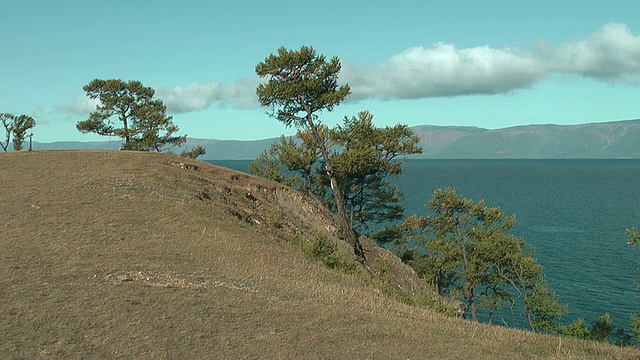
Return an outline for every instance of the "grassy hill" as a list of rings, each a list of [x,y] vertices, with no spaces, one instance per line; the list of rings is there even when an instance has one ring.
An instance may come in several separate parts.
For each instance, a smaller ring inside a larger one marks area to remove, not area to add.
[[[597,343],[563,339],[472,323],[404,303],[398,297],[418,299],[429,295],[410,269],[403,266],[393,255],[363,239],[371,265],[366,269],[349,262],[349,249],[333,237],[336,228],[331,216],[311,200],[286,187],[213,165],[163,154],[116,151],[37,151],[0,154],[0,359],[77,358],[195,359],[200,358],[346,358],[415,359],[488,358],[520,359],[539,358],[640,358],[640,352]],[[316,259],[332,243],[335,257],[350,274],[326,266]]]

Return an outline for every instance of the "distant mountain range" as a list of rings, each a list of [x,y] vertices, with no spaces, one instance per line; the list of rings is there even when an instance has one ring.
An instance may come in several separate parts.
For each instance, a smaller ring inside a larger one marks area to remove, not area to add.
[[[530,125],[491,130],[473,127],[456,127],[420,126],[413,128],[414,132],[422,138],[423,153],[420,158],[516,158],[640,158],[640,120],[572,125]]]
[[[444,126],[434,126],[428,125],[412,127],[413,132],[420,136],[423,153],[411,158],[432,159],[488,159],[511,158],[535,159],[550,158],[640,158],[640,120],[634,120],[574,125],[528,125],[492,130],[474,127]],[[252,141],[241,141],[189,138],[184,148],[189,149],[199,144],[206,148],[207,152],[203,159],[208,160],[226,160],[255,159],[263,150],[268,148],[277,138]],[[97,142],[64,142],[42,143],[34,142],[34,149],[80,149],[117,150],[121,144],[118,140]]]

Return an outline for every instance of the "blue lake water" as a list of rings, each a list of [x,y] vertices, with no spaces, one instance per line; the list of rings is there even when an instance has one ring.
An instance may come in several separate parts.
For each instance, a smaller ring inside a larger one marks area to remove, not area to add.
[[[640,312],[640,293],[633,281],[640,280],[640,251],[626,244],[625,229],[633,226],[640,228],[640,160],[409,160],[403,165],[404,175],[396,182],[405,195],[406,215],[424,215],[426,203],[437,188],[454,187],[460,194],[475,201],[484,199],[488,206],[499,206],[508,214],[515,214],[518,219],[511,233],[523,238],[535,248],[538,262],[543,266],[550,288],[556,290],[562,303],[569,305],[569,318],[584,317],[589,323],[605,312],[610,312],[618,326],[627,326],[629,315]],[[247,172],[248,161],[211,161],[216,164]],[[518,326],[522,322],[506,318],[510,326]]]

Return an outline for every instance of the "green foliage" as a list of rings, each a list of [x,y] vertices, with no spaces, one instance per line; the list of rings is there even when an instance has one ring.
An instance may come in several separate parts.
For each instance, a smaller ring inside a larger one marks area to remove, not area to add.
[[[640,247],[640,231],[635,229],[636,228],[630,228],[632,229],[627,229],[626,231],[628,238],[628,244],[632,246],[636,246]]]
[[[282,165],[272,149],[264,150],[254,161],[250,163],[248,169],[250,174],[262,177],[269,180],[278,182],[289,185],[293,185],[293,183],[284,173],[282,169]]]
[[[402,173],[402,163],[398,158],[422,151],[417,145],[419,138],[404,125],[382,128],[375,127],[372,121],[373,116],[365,110],[356,117],[344,119],[344,124],[330,130],[325,126],[318,126],[318,134],[322,144],[328,149],[332,149],[330,159],[334,169],[332,173],[342,193],[342,202],[348,207],[350,222],[359,232],[366,232],[370,224],[398,220],[402,218],[404,208],[400,205],[402,195],[397,187],[392,185],[388,178],[392,176],[397,177]],[[335,199],[331,186],[331,181],[325,170],[321,157],[316,148],[313,136],[309,130],[298,130],[297,139],[282,137],[249,166],[251,173],[295,187],[324,200],[328,205],[336,210]]]
[[[307,130],[298,130],[297,137],[301,143],[296,142],[292,137],[286,138],[282,136],[279,143],[273,144],[272,148],[275,155],[286,169],[291,173],[296,173],[292,176],[287,176],[285,183],[296,188],[300,188],[309,194],[314,195],[313,189],[315,180],[315,173],[318,171],[314,167],[318,162],[321,156],[316,146],[312,134]],[[317,130],[319,137],[323,140],[327,138],[327,127],[323,125],[318,125]],[[327,147],[326,141],[323,141],[323,146]]]
[[[0,113],[0,121],[5,131],[5,137],[4,142],[0,142],[0,146],[4,151],[8,151],[8,144],[12,141],[14,150],[19,151],[23,149],[24,140],[27,135],[28,130],[34,128],[36,124],[35,120],[31,116],[23,115],[16,116],[8,113]],[[13,134],[13,139],[10,138]]]
[[[99,101],[95,111],[90,114],[87,120],[79,121],[76,125],[77,130],[83,133],[94,133],[104,136],[117,136],[124,139],[123,148],[128,150],[159,151],[166,150],[166,146],[174,147],[183,144],[186,140],[186,136],[179,136],[175,134],[180,130],[172,121],[172,117],[166,115],[166,107],[161,100],[153,99],[156,90],[149,87],[144,87],[140,81],[130,81],[126,82],[118,79],[103,80],[95,79],[83,88],[88,97]],[[122,122],[122,127],[117,127],[113,121],[112,117],[117,117],[118,121]]]
[[[130,131],[130,141],[125,145],[125,149],[144,151],[149,151],[154,150],[159,152],[165,150],[165,146],[174,147],[180,146],[186,142],[186,135],[182,136],[175,135],[180,130],[172,121],[172,117],[166,115],[166,107],[161,100],[151,100],[144,106],[138,107],[134,113],[132,124]],[[205,151],[201,146],[200,151]],[[197,156],[197,152],[192,153]]]
[[[583,318],[578,318],[568,325],[557,326],[554,331],[561,336],[578,338],[588,340],[603,342],[607,342],[622,346],[640,345],[640,338],[638,337],[640,326],[640,317],[634,315],[631,318],[631,331],[626,331],[623,327],[617,328],[612,318],[609,313],[605,313],[596,320],[588,327]]]
[[[432,286],[439,295],[444,295],[445,291],[453,286],[459,266],[460,253],[454,243],[444,241],[444,238],[429,238],[423,230],[427,223],[427,219],[414,216],[408,218],[400,225],[395,229],[400,231],[404,237],[398,241],[399,244],[398,249],[401,254],[402,260],[410,266],[424,279]],[[414,246],[408,247],[406,241],[407,239],[411,239],[416,243],[422,245],[419,247]]]
[[[324,55],[317,55],[315,50],[308,46],[303,46],[298,50],[291,50],[281,47],[277,50],[277,55],[271,54],[256,66],[256,74],[262,78],[267,78],[268,82],[258,85],[256,92],[261,105],[269,109],[271,115],[288,126],[304,127],[310,125],[308,120],[314,120],[318,117],[313,115],[320,111],[332,111],[334,107],[340,104],[350,93],[349,85],[338,86],[337,81],[341,66],[339,59],[334,56],[329,62]]]
[[[411,217],[395,228],[396,240],[404,243],[403,257],[425,280],[433,285],[438,293],[455,297],[467,302],[472,320],[478,321],[477,311],[486,309],[490,323],[495,310],[505,305],[522,306],[531,330],[548,331],[553,328],[556,319],[566,312],[566,308],[558,303],[557,295],[546,287],[541,266],[535,261],[531,247],[523,240],[507,234],[515,222],[515,216],[507,216],[497,207],[487,207],[483,201],[476,203],[460,195],[452,188],[435,190],[433,199],[428,202],[427,208],[432,214],[424,217]],[[408,242],[420,244],[419,249],[407,249]]]
[[[633,338],[637,344],[640,344],[640,315],[634,314],[630,317],[630,319],[631,329],[633,334]]]
[[[606,342],[610,341],[613,337],[615,328],[614,322],[609,313],[606,313],[600,317],[593,323],[591,328],[589,332],[590,334],[590,338],[597,341]]]
[[[354,274],[358,273],[360,268],[357,261],[347,254],[341,251],[337,243],[324,236],[320,236],[310,241],[306,242],[299,238],[294,239],[294,246],[296,245],[310,258],[320,262],[331,269],[336,269],[348,274]]]
[[[15,151],[19,151],[22,150],[25,137],[27,136],[27,131],[33,128],[36,124],[35,120],[31,117],[27,115],[20,115],[14,118],[13,133],[13,146]]]
[[[365,260],[363,250],[357,236],[353,230],[345,209],[345,205],[342,198],[342,191],[335,177],[333,165],[326,145],[321,136],[322,123],[318,122],[318,113],[325,111],[331,111],[349,95],[350,90],[348,85],[338,86],[337,81],[341,65],[339,60],[336,56],[329,61],[322,55],[317,55],[312,47],[303,46],[298,50],[288,50],[282,47],[277,50],[277,55],[272,54],[256,66],[256,74],[262,78],[266,78],[266,82],[258,85],[256,92],[261,105],[267,108],[270,115],[288,126],[295,126],[308,132],[312,140],[312,151],[321,153],[324,164],[326,174],[329,178],[337,209],[339,225],[346,242],[353,246],[355,254],[363,261]]]
[[[640,230],[636,230],[635,228],[630,228],[632,229],[627,229],[627,243],[632,246],[636,246],[640,247]]]
[[[186,157],[191,159],[195,159],[199,157],[206,154],[206,149],[200,145],[197,145],[197,146],[188,151],[186,150],[182,151],[179,156]]]
[[[558,326],[555,330],[557,333],[563,336],[576,338],[583,339],[590,339],[590,333],[589,329],[585,326],[585,320],[582,318],[578,318],[570,324],[565,326]]]
[[[270,213],[272,214],[269,214],[268,223],[269,226],[277,229],[282,227],[283,225],[280,216],[274,213]]]
[[[557,293],[547,287],[546,281],[540,278],[541,272],[536,281],[540,282],[534,285],[532,293],[527,299],[525,306],[530,309],[533,314],[532,319],[535,329],[546,332],[553,332],[557,324],[557,320],[562,316],[568,312],[568,306],[559,303],[559,299]]]
[[[273,143],[269,149],[262,152],[260,156],[249,165],[249,173],[259,176],[288,185],[297,189],[303,190],[309,194],[314,195],[312,189],[316,170],[314,166],[318,161],[319,156],[312,140],[305,131],[298,130],[298,138],[302,139],[303,143],[298,144],[293,138],[289,137],[281,136],[279,142]],[[326,133],[326,127],[320,125],[318,128],[321,133]]]
[[[359,231],[366,229],[368,224],[394,221],[402,219],[404,210],[400,203],[403,197],[398,188],[389,182],[389,177],[399,177],[402,173],[402,162],[397,160],[411,154],[421,153],[422,149],[418,145],[420,138],[413,133],[406,125],[397,125],[393,127],[377,128],[373,122],[373,115],[367,111],[362,111],[355,117],[350,118],[345,117],[342,124],[331,130],[330,135],[330,142],[342,150],[334,152],[332,159],[338,180],[342,188],[344,201],[351,213],[355,228]]]

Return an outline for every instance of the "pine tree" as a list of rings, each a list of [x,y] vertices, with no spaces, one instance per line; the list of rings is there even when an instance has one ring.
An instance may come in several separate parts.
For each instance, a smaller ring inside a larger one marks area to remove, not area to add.
[[[155,92],[153,88],[143,86],[139,81],[125,81],[117,79],[104,80],[96,79],[83,87],[86,94],[89,98],[99,100],[96,111],[92,112],[87,120],[79,121],[76,126],[77,130],[83,133],[94,133],[104,136],[117,136],[124,139],[123,149],[136,150],[150,150],[163,151],[165,146],[178,146],[186,141],[186,136],[179,136],[175,135],[179,129],[172,121],[171,117],[166,115],[166,107],[161,100],[153,99]],[[114,116],[122,123],[122,127],[117,126],[113,120]]]
[[[350,93],[349,85],[338,86],[337,80],[341,67],[339,59],[335,57],[328,61],[324,55],[317,55],[313,47],[303,46],[298,50],[288,50],[282,47],[277,50],[277,54],[272,54],[256,66],[256,74],[262,78],[266,78],[266,82],[258,85],[256,91],[260,104],[268,109],[268,114],[288,127],[292,126],[308,131],[312,136],[314,148],[318,150],[322,156],[325,167],[324,171],[329,179],[336,205],[341,232],[344,238],[353,248],[356,255],[361,261],[365,261],[364,252],[357,235],[354,231],[347,216],[340,186],[335,175],[335,170],[325,143],[321,138],[320,129],[322,124],[319,120],[319,113],[326,111],[331,111],[345,99]]]

